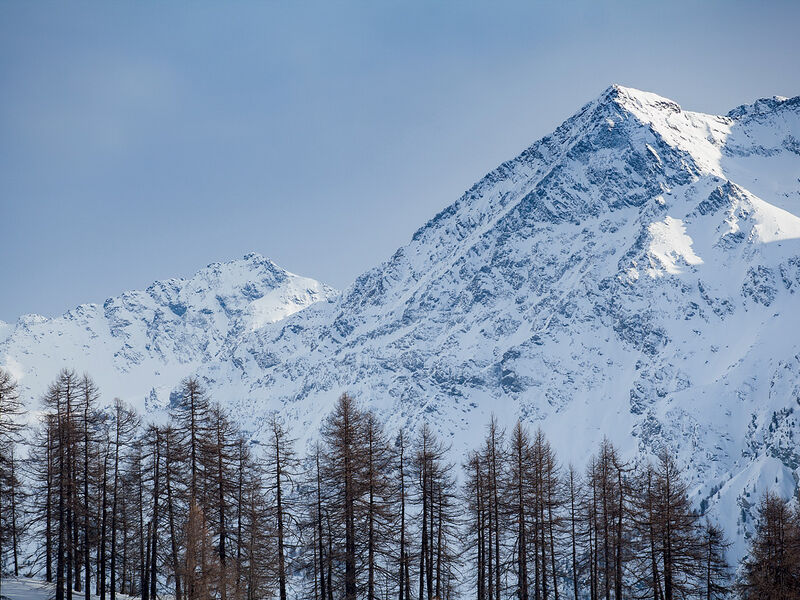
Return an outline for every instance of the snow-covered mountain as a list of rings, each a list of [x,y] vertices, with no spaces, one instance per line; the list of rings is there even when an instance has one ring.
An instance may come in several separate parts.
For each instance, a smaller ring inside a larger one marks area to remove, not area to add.
[[[718,117],[682,110],[675,102],[652,94],[613,85],[545,138],[494,170],[414,234],[410,242],[338,295],[316,282],[299,284],[309,292],[275,310],[274,297],[285,298],[282,286],[260,279],[277,267],[257,257],[210,267],[188,282],[168,282],[97,305],[81,307],[56,320],[26,317],[0,335],[0,362],[10,366],[30,393],[39,393],[64,362],[91,370],[109,394],[122,395],[153,410],[165,406],[181,375],[195,371],[254,435],[268,410],[282,410],[303,436],[313,432],[341,391],[347,390],[380,411],[391,424],[429,422],[453,441],[454,454],[474,444],[492,412],[508,424],[518,416],[544,429],[563,460],[583,464],[605,434],[632,459],[669,445],[686,465],[697,506],[712,508],[733,535],[745,533],[759,492],[769,487],[789,495],[800,477],[800,97],[765,99]]]
[[[227,356],[228,350],[251,331],[282,319],[316,302],[333,298],[339,292],[314,280],[290,273],[263,256],[253,253],[239,260],[211,264],[188,279],[173,279],[155,282],[143,291],[130,291],[99,304],[84,304],[52,320],[35,314],[23,316],[14,326],[0,326],[0,361],[18,380],[31,408],[38,408],[38,399],[61,368],[66,367],[89,373],[98,383],[108,403],[115,395],[124,398],[145,411],[160,408],[180,380],[206,364]]]

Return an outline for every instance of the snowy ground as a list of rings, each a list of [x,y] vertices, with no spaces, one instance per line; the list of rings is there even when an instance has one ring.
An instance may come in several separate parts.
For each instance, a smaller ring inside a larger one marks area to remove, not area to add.
[[[8,599],[11,600],[47,600],[54,596],[54,586],[43,581],[39,580],[23,578],[10,578],[2,580],[2,600]]]
[[[4,578],[2,581],[2,593],[0,596],[0,600],[49,600],[55,596],[55,589],[53,584],[49,584],[39,579],[23,578]],[[80,600],[84,598],[83,592],[74,592],[74,600]],[[121,600],[126,600],[131,597],[125,595],[117,594],[117,598]],[[96,600],[98,596],[92,595],[92,600]]]

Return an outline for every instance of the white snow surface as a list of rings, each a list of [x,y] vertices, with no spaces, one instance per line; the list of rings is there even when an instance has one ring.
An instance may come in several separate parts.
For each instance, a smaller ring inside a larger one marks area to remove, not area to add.
[[[42,580],[33,578],[12,578],[4,578],[2,582],[2,597],[11,600],[51,600],[55,595],[55,588],[54,584],[49,584]],[[84,592],[73,592],[76,600],[84,598]],[[116,597],[120,600],[128,600],[132,597],[117,593]],[[100,597],[93,594],[91,596],[92,600],[96,600]]]
[[[321,284],[287,275],[290,284],[276,284],[280,269],[255,254],[233,263],[212,265],[188,281],[171,280],[94,305],[84,305],[55,320],[27,315],[0,338],[0,361],[13,370],[32,406],[62,365],[88,370],[100,383],[106,399],[121,396],[154,415],[167,406],[182,377],[195,372],[256,439],[269,411],[284,413],[302,443],[311,439],[339,394],[346,390],[380,413],[391,428],[428,422],[452,444],[455,461],[478,442],[492,413],[508,426],[518,418],[545,431],[562,460],[582,467],[605,435],[631,460],[645,460],[664,446],[674,450],[685,467],[693,499],[724,525],[742,553],[758,496],[768,488],[789,496],[800,478],[800,162],[800,98],[760,100],[719,117],[682,110],[673,100],[613,85],[553,132],[492,172],[416,232],[411,241],[339,294]]]
[[[687,234],[682,220],[668,216],[662,221],[651,223],[648,228],[651,238],[649,250],[650,254],[657,259],[669,274],[679,274],[681,270],[680,262],[688,266],[702,264],[702,259],[695,254],[692,248],[693,241]]]
[[[168,403],[170,393],[183,378],[194,373],[206,363],[224,360],[241,337],[269,323],[274,323],[316,302],[327,301],[337,296],[337,290],[313,280],[290,273],[259,254],[252,253],[239,260],[209,265],[188,279],[173,279],[155,282],[143,291],[130,291],[99,304],[83,304],[53,320],[35,314],[23,316],[0,346],[0,364],[18,380],[30,408],[38,409],[39,399],[60,369],[66,367],[89,373],[99,384],[107,404],[116,396],[128,400],[143,412],[156,412]]]

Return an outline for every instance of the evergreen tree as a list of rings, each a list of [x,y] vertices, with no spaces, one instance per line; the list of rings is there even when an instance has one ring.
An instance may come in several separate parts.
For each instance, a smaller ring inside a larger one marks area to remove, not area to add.
[[[196,380],[186,379],[171,423],[141,427],[135,411],[117,399],[109,412],[97,409],[98,390],[90,378],[63,369],[44,395],[41,419],[30,435],[30,451],[23,470],[14,448],[20,415],[14,382],[0,370],[0,561],[3,573],[18,574],[24,561],[22,535],[30,531],[33,568],[55,583],[55,598],[69,600],[76,591],[87,597],[93,586],[101,599],[121,593],[152,600],[165,590],[176,600],[255,600],[274,595],[284,600],[304,589],[316,600],[449,599],[455,592],[463,558],[475,569],[468,575],[478,600],[559,600],[563,596],[591,599],[715,600],[729,595],[730,569],[724,557],[728,544],[720,527],[699,521],[672,453],[662,451],[655,462],[635,469],[622,461],[610,441],[604,440],[581,478],[573,467],[563,474],[553,449],[540,429],[533,436],[518,422],[507,442],[495,419],[490,419],[485,436],[463,464],[464,484],[458,497],[450,451],[425,423],[410,442],[402,429],[390,440],[378,416],[343,394],[320,428],[320,441],[308,457],[306,474],[301,474],[291,432],[275,413],[268,419],[255,452],[221,406],[211,402]],[[759,508],[758,525],[736,589],[744,599],[800,600],[800,508],[767,493]]]
[[[517,551],[514,560],[516,579],[516,597],[520,600],[529,600],[529,578],[528,574],[529,562],[527,551],[529,546],[528,537],[531,522],[530,509],[534,504],[531,492],[534,488],[530,475],[529,467],[532,463],[532,450],[529,433],[518,420],[513,431],[509,453],[509,467],[506,480],[504,495],[507,499],[508,512],[511,518],[514,539],[513,544]]]
[[[620,460],[616,448],[605,438],[596,456],[592,458],[586,477],[588,484],[584,493],[584,505],[587,516],[589,555],[590,595],[592,600],[622,598],[625,581],[624,575],[626,563],[634,556],[632,524],[630,517],[630,495],[627,475],[629,468]]]
[[[18,420],[23,413],[22,407],[19,400],[18,387],[16,382],[9,372],[0,367],[0,451],[6,451],[9,446],[18,441],[17,434],[22,427]]]
[[[680,476],[680,471],[671,454],[665,450],[660,453],[655,473],[654,483],[656,495],[655,526],[661,540],[661,552],[664,593],[665,600],[690,596],[694,590],[698,564],[702,562],[699,540],[698,516],[692,509],[688,496],[686,484]]]
[[[447,461],[449,449],[436,436],[427,424],[423,424],[415,443],[412,472],[416,490],[413,499],[418,511],[417,515],[419,538],[419,598],[430,600],[449,596],[452,590],[458,558],[455,541],[457,521],[455,507],[453,464]]]
[[[287,600],[287,528],[288,522],[287,515],[291,513],[293,508],[289,500],[291,488],[297,473],[298,463],[294,449],[294,441],[289,436],[289,432],[277,415],[273,413],[270,418],[267,427],[267,438],[265,452],[264,472],[267,478],[266,489],[270,492],[274,505],[274,517],[277,546],[277,564],[279,595],[280,600]]]
[[[185,534],[186,546],[183,568],[183,578],[186,583],[186,594],[187,600],[202,600],[215,597],[219,580],[219,568],[218,555],[207,527],[204,512],[197,502],[192,500],[190,504]]]
[[[185,528],[185,519],[183,515],[186,510],[185,496],[182,492],[180,481],[186,481],[186,471],[185,467],[186,457],[180,434],[171,423],[164,428],[161,437],[163,444],[163,478],[165,501],[164,510],[166,521],[166,528],[165,535],[168,540],[168,570],[167,581],[172,581],[175,600],[182,600],[185,588],[182,584],[182,577],[183,571],[180,558]]]
[[[793,512],[785,500],[769,492],[763,496],[759,505],[756,532],[752,540],[749,553],[742,565],[742,575],[739,586],[740,595],[746,600],[797,600],[800,596],[800,520],[797,510]]]
[[[715,600],[726,598],[730,591],[729,583],[731,578],[731,570],[726,558],[725,553],[730,544],[725,538],[723,530],[710,522],[706,522],[702,530],[702,547],[701,554],[703,562],[701,566],[702,570],[701,596],[707,600]]]
[[[202,471],[202,445],[209,431],[209,412],[210,404],[208,396],[198,380],[193,377],[183,380],[179,402],[174,406],[172,416],[176,429],[182,437],[182,442],[187,449],[187,454],[189,477],[189,499],[200,502],[201,482],[205,475]]]
[[[121,487],[125,462],[128,457],[126,453],[135,438],[140,421],[135,411],[117,398],[114,401],[111,426],[112,434],[112,478],[110,490],[111,502],[109,558],[110,585],[109,592],[111,600],[115,600],[119,582],[119,590],[124,587],[127,571],[127,559],[129,552],[128,537],[131,519],[129,496],[126,492],[128,488]],[[122,560],[121,578],[116,564],[121,550]],[[120,532],[122,536],[121,545],[118,543]]]
[[[395,492],[397,496],[398,520],[398,526],[399,530],[396,562],[398,589],[398,600],[410,600],[411,591],[410,570],[410,558],[407,539],[407,516],[409,483],[408,474],[408,442],[404,430],[400,429],[395,440],[395,453],[396,467],[393,471],[395,476]]]
[[[18,463],[15,457],[15,446],[18,441],[18,435],[21,425],[18,420],[22,413],[18,392],[17,384],[9,372],[0,367],[0,596],[2,592],[2,583],[5,552],[9,549],[12,557],[12,571],[16,577],[19,571],[19,546],[22,527],[19,504],[23,496],[19,474]]]
[[[358,558],[356,550],[357,538],[356,524],[359,520],[357,510],[359,506],[358,499],[365,493],[364,474],[365,463],[363,450],[364,432],[364,414],[349,395],[343,394],[322,427],[321,436],[325,446],[323,465],[323,479],[329,488],[330,506],[329,514],[334,528],[330,535],[334,536],[336,546],[340,544],[335,558],[344,564],[343,580],[341,586],[345,600],[355,600],[357,596],[357,572]]]
[[[392,527],[393,523],[391,475],[392,457],[383,429],[374,413],[368,411],[364,417],[364,486],[367,493],[359,500],[362,505],[359,511],[364,513],[366,538],[364,542],[366,549],[366,600],[377,600],[377,576],[390,576],[388,566],[391,555]]]
[[[200,445],[206,491],[199,503],[208,513],[216,516],[213,532],[217,540],[219,579],[218,587],[221,600],[227,600],[227,594],[229,573],[228,566],[228,558],[231,535],[229,522],[233,513],[233,502],[236,459],[236,440],[239,433],[229,420],[225,412],[218,404],[214,403],[209,406],[205,419],[208,432]]]

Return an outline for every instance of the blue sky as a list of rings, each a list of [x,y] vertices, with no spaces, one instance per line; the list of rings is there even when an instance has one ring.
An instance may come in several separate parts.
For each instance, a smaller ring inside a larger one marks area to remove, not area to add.
[[[593,2],[175,2],[2,2],[0,13],[0,319],[11,321],[26,312],[56,315],[82,302],[95,301],[172,276],[186,276],[208,263],[260,251],[288,269],[341,288],[406,242],[417,228],[498,163],[511,158],[614,82],[662,94],[693,110],[721,113],[761,96],[800,95],[800,2]]]

